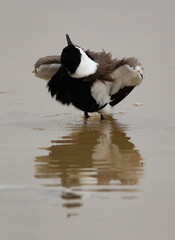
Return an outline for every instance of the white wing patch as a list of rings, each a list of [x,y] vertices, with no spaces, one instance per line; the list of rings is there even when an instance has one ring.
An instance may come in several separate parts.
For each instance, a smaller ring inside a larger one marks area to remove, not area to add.
[[[140,66],[136,66],[136,68],[134,69],[128,65],[123,65],[118,68],[113,72],[112,77],[114,80],[114,82],[112,84],[110,94],[112,95],[116,93],[121,89],[126,86],[134,86],[138,85],[142,82],[143,78],[143,70]]]
[[[34,73],[36,77],[49,81],[56,73],[60,67],[61,65],[62,64],[53,63],[51,64],[44,64],[40,66],[39,67],[39,68],[34,67],[33,73]]]

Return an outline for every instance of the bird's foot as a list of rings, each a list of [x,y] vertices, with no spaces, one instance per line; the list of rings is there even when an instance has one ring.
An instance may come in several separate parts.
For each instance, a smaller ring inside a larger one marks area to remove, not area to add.
[[[106,119],[103,114],[100,114],[101,118],[101,120],[105,120]]]
[[[84,117],[87,119],[90,117],[88,113],[89,112],[84,112]]]
[[[105,120],[107,118],[104,117],[103,110],[99,110],[98,113],[100,114],[101,120]]]

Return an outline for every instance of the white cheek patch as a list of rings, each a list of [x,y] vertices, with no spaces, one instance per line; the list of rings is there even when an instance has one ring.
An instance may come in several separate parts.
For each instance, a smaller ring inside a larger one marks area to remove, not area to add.
[[[79,65],[76,70],[74,74],[70,74],[71,77],[76,78],[80,78],[87,77],[95,73],[97,69],[98,65],[98,63],[97,63],[88,57],[87,55],[81,48],[77,47],[75,48],[79,49],[81,56],[81,60]]]
[[[44,64],[42,65],[38,68],[34,68],[33,74],[34,73],[36,77],[49,81],[56,73],[60,67],[61,65],[62,64],[58,64],[54,63],[55,64]]]
[[[128,65],[124,65],[118,68],[113,72],[112,77],[114,80],[113,84],[112,85],[111,91],[111,95],[115,94],[117,92],[121,89],[126,86],[134,86],[138,85],[142,82],[143,78],[143,70],[140,66],[136,66],[136,68],[134,69]]]

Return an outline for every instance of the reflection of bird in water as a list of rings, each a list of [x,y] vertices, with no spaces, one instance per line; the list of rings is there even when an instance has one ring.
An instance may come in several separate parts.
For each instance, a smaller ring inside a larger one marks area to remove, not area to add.
[[[98,122],[90,122],[80,125],[73,125],[71,129],[72,133],[68,136],[64,136],[61,140],[56,140],[52,141],[52,145],[45,149],[49,151],[48,155],[44,156],[39,156],[35,158],[36,166],[35,164],[36,171],[35,178],[46,178],[59,179],[58,185],[68,188],[76,186],[91,185],[102,185],[111,186],[116,184],[127,185],[132,185],[137,184],[143,172],[142,158],[138,150],[135,149],[134,144],[129,141],[130,139],[123,130],[124,127],[114,121],[110,120],[99,124]]]

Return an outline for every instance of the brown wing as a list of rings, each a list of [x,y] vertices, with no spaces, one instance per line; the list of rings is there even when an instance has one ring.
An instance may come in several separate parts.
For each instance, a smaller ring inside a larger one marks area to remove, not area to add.
[[[113,75],[114,79],[114,83],[113,86],[115,90],[115,83],[116,85],[120,82],[121,83],[114,93],[114,90],[111,95],[111,102],[109,103],[112,107],[113,106],[117,104],[121,101],[138,85],[142,82],[144,75],[144,70],[140,62],[136,58],[132,57],[128,58],[124,58],[119,61],[118,62],[115,70]]]
[[[52,56],[46,56],[38,59],[36,63],[35,62],[34,67],[38,68],[42,65],[55,64],[53,63],[61,64],[61,56],[54,55]]]
[[[61,57],[56,55],[52,55],[54,56],[49,56],[43,57],[37,60],[38,61],[34,64],[34,68],[33,72],[35,75],[35,76],[46,80],[50,80],[53,76],[57,72],[61,65]]]

